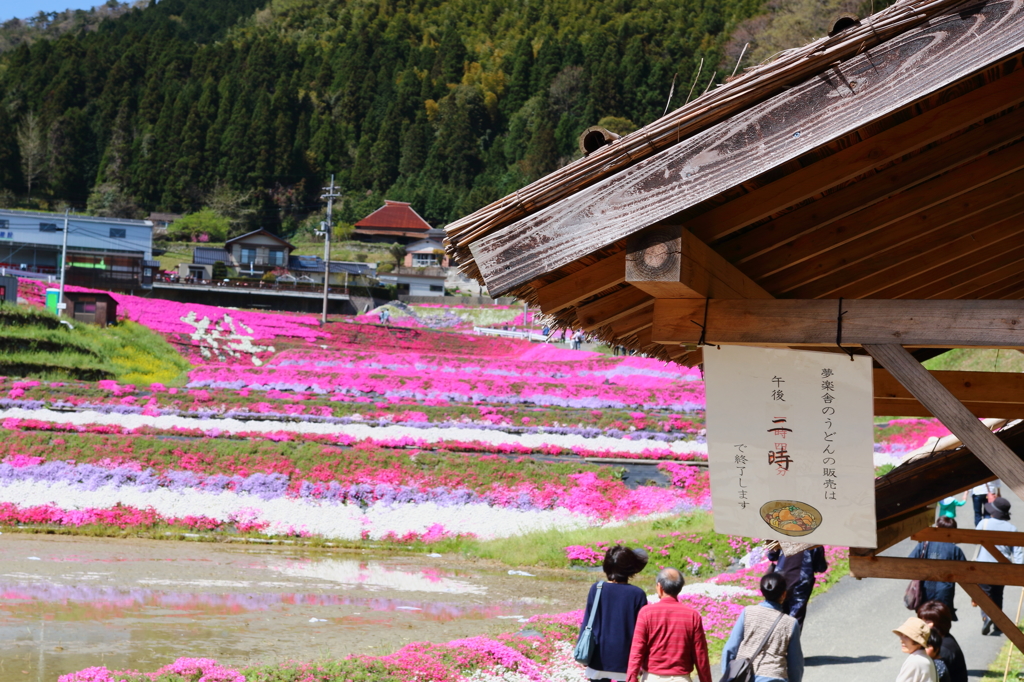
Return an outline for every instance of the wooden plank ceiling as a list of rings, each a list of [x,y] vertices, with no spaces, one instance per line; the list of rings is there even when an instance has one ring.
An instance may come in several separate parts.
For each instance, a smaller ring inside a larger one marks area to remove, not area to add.
[[[638,164],[480,239],[469,247],[491,293],[509,292],[539,305],[565,327],[586,330],[602,340],[689,365],[700,359],[691,340],[657,338],[657,299],[753,298],[768,299],[1024,299],[1024,30],[1023,0],[999,0],[939,17],[784,92],[756,104]],[[699,312],[683,319],[697,338],[702,323]]]

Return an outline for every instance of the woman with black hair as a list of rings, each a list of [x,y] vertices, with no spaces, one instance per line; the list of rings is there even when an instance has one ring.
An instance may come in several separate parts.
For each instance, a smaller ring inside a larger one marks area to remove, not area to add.
[[[919,543],[910,553],[909,558],[916,559],[927,559],[951,561],[967,561],[961,549],[955,543],[926,541]],[[948,608],[953,621],[958,621],[954,605],[955,587],[954,582],[929,581],[922,582],[921,602],[939,601],[945,604]],[[942,516],[935,522],[935,527],[947,529],[957,529],[957,522],[953,518]]]
[[[585,671],[586,677],[591,680],[625,682],[633,634],[640,609],[647,605],[648,599],[643,589],[628,584],[629,579],[642,571],[649,560],[644,550],[614,545],[607,550],[602,566],[608,581],[596,583],[590,589],[581,626],[581,635],[589,622],[599,584],[601,589],[593,624],[592,635],[593,648],[589,664]]]

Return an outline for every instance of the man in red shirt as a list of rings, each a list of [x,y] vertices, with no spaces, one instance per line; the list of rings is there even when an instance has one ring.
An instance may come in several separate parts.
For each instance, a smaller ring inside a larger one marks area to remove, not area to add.
[[[695,610],[679,602],[677,598],[684,584],[683,575],[675,568],[665,568],[660,571],[657,577],[656,589],[659,601],[640,610],[633,637],[627,673],[627,682],[692,682],[691,673],[696,667],[699,682],[712,682],[707,644],[700,614]]]

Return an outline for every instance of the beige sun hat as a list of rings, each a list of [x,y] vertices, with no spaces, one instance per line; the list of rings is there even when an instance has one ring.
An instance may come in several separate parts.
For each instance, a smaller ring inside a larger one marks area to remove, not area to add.
[[[898,628],[893,630],[893,633],[905,635],[913,641],[917,643],[922,647],[926,647],[928,639],[931,629],[928,623],[917,617],[910,617]]]

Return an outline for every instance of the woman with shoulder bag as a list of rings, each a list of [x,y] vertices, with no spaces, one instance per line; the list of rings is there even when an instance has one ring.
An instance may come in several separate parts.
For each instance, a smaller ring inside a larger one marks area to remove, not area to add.
[[[786,597],[787,587],[785,580],[780,573],[770,573],[761,578],[760,589],[765,601],[758,605],[745,607],[740,615],[726,644],[722,657],[723,682],[746,679],[755,682],[801,682],[804,668],[800,637],[801,627],[795,617],[784,614],[783,604]],[[742,659],[749,660],[752,678],[737,670]]]
[[[955,583],[934,581],[922,581],[920,587],[916,604],[907,604],[908,608],[915,610],[923,603],[934,600],[944,603],[949,609],[953,621],[957,620],[956,611],[954,607]],[[908,558],[954,561],[967,561],[961,549],[955,543],[925,541],[918,544],[910,554]],[[936,528],[957,529],[957,524],[955,519],[943,516],[938,519],[935,524]]]
[[[640,609],[647,605],[648,599],[643,589],[628,584],[629,579],[642,571],[648,562],[648,556],[644,550],[615,545],[607,550],[602,566],[608,582],[594,583],[589,592],[580,632],[580,638],[585,636],[590,627],[589,656],[585,673],[587,679],[605,682],[625,682],[634,630]]]

